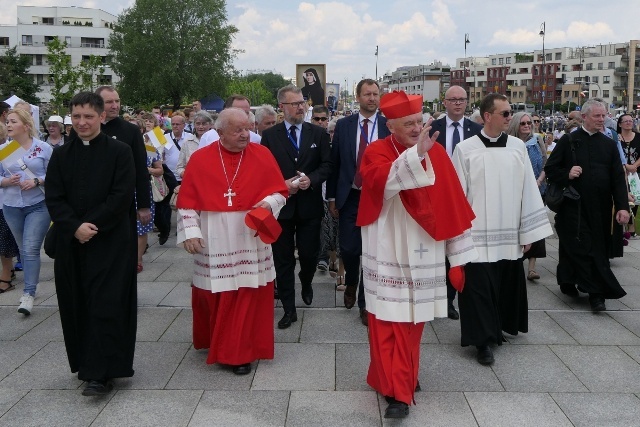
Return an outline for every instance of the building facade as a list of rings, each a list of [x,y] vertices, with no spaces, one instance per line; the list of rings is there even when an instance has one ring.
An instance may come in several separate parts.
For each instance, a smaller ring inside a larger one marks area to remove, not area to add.
[[[75,66],[88,59],[92,55],[101,57],[105,70],[101,76],[96,76],[96,84],[115,84],[120,80],[111,69],[109,65],[109,60],[108,40],[117,17],[101,10],[95,9],[75,7],[43,7],[17,6],[17,26],[0,26],[0,56],[8,49],[17,46],[17,53],[31,57],[31,67],[29,71],[36,83],[40,84],[40,91],[37,95],[43,103],[50,101],[51,78],[47,61],[47,44],[56,37],[67,42],[67,52],[71,57],[71,64]]]
[[[402,90],[409,94],[418,95],[422,95],[425,102],[430,102],[434,100],[440,100],[444,93],[450,87],[450,66],[444,65],[437,61],[429,65],[404,66],[397,69],[395,71],[386,73],[382,78],[381,85],[382,94],[396,90]]]

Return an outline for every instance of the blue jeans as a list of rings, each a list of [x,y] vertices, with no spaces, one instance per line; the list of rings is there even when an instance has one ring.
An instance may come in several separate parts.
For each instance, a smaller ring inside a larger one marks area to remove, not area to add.
[[[29,294],[34,297],[39,279],[41,263],[40,256],[40,251],[45,236],[49,228],[51,219],[44,200],[34,205],[20,208],[17,207],[3,206],[3,212],[7,223],[15,239],[19,249],[24,273],[24,292]]]

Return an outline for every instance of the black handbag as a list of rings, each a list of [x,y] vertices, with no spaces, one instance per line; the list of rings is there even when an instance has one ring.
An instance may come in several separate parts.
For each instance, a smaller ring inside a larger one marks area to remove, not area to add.
[[[562,205],[565,198],[572,200],[580,200],[580,194],[570,185],[563,187],[553,182],[549,182],[545,195],[545,202],[549,209],[556,213],[558,213]],[[573,164],[577,166],[577,162],[575,152],[575,146],[572,138],[570,134],[570,140]]]

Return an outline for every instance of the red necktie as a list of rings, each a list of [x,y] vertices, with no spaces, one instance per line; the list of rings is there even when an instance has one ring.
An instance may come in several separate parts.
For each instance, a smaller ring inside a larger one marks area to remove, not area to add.
[[[356,165],[356,173],[354,179],[354,184],[357,188],[361,188],[362,184],[362,177],[360,173],[360,165],[362,160],[363,154],[367,146],[368,128],[369,119],[364,119],[363,124],[361,130],[360,139],[357,158]]]

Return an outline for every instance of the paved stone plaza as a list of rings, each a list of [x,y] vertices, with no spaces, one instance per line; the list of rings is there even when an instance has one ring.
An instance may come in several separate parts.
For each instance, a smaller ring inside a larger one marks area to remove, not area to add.
[[[205,364],[206,351],[195,351],[191,344],[190,276],[192,268],[189,255],[175,246],[175,236],[162,247],[152,234],[144,270],[139,276],[139,302],[137,346],[133,378],[116,380],[116,390],[104,398],[82,397],[83,382],[70,372],[65,354],[53,280],[53,263],[43,254],[42,278],[32,316],[25,317],[16,312],[22,284],[13,291],[0,295],[0,426],[371,426],[392,425],[415,426],[640,426],[640,240],[632,241],[623,259],[613,260],[614,271],[629,295],[617,301],[607,300],[607,313],[592,314],[586,296],[575,300],[561,294],[554,280],[558,240],[547,239],[548,258],[539,261],[537,269],[543,279],[528,284],[530,333],[514,337],[495,351],[496,361],[492,368],[479,365],[475,360],[475,349],[460,347],[459,322],[441,318],[426,326],[422,342],[420,380],[423,391],[416,394],[416,403],[406,420],[390,422],[381,418],[387,403],[367,386],[365,379],[369,360],[366,329],[360,323],[357,309],[347,310],[342,306],[342,292],[335,292],[332,279],[325,273],[315,276],[313,306],[298,309],[298,321],[285,331],[276,329],[275,360],[258,362],[249,376],[237,377],[228,368]],[[284,313],[277,307],[273,326]]]

